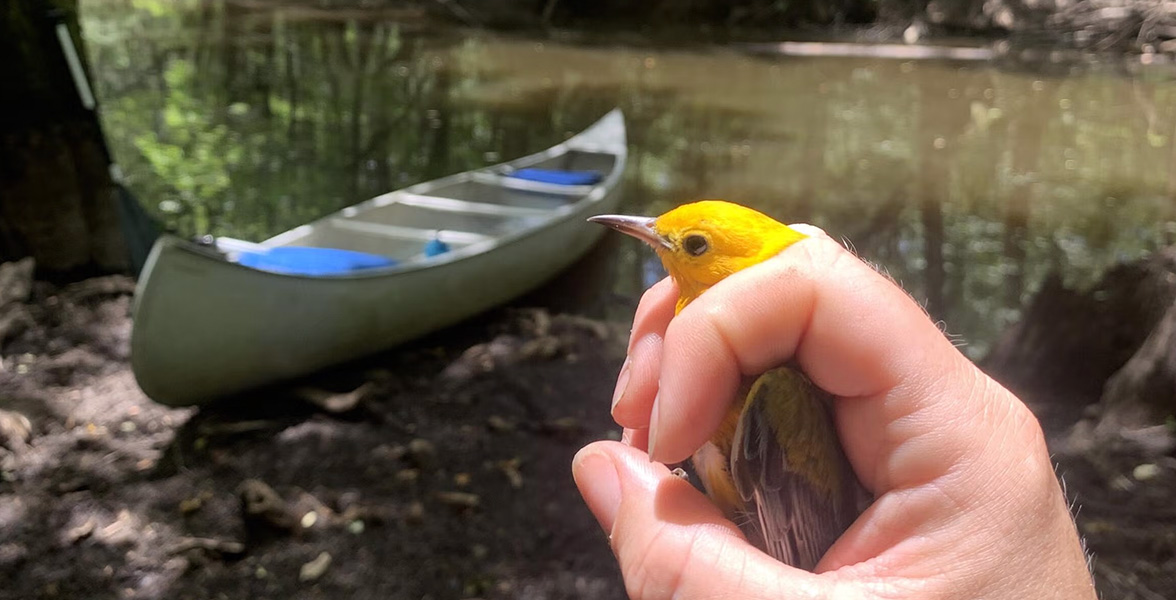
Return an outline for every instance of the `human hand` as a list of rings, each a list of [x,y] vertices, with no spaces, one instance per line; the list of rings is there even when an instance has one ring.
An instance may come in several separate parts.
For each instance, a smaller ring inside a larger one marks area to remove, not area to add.
[[[1095,598],[1095,594],[1080,541],[1051,464],[1039,423],[1026,406],[961,355],[909,296],[814,227],[807,230],[810,236],[774,258],[726,278],[673,317],[677,288],[667,279],[647,291],[639,306],[612,413],[628,443],[596,442],[579,451],[572,466],[575,479],[590,509],[610,536],[629,594],[635,598]],[[761,373],[794,358],[814,383],[835,396],[835,415],[842,444],[860,480],[877,499],[826,554],[813,574],[783,565],[753,547],[707,498],[658,462],[681,462],[713,434],[744,375]]]

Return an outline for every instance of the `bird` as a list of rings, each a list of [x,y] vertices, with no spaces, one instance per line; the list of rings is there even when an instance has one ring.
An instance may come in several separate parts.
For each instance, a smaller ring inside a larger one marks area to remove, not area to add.
[[[869,504],[869,496],[855,474],[837,437],[831,396],[812,383],[795,364],[785,364],[744,380],[715,434],[690,457],[694,470],[711,500],[742,530],[749,541],[780,562],[813,571],[824,554]],[[680,290],[675,315],[725,277],[769,259],[807,236],[751,208],[720,200],[705,200],[679,206],[657,217],[601,215],[587,219],[632,236],[651,246]]]

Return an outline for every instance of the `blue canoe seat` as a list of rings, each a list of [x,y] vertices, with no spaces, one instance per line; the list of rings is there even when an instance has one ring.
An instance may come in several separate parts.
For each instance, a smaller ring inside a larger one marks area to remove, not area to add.
[[[569,186],[594,185],[603,180],[602,172],[592,170],[584,171],[531,168],[524,168],[513,171],[507,175],[510,177],[543,183]]]
[[[361,270],[393,266],[397,264],[396,260],[383,256],[341,249],[292,246],[284,246],[270,249],[264,252],[242,252],[237,260],[239,264],[256,269],[283,274],[313,276],[320,276],[344,274]]]
[[[424,247],[424,255],[427,257],[431,257],[438,256],[447,252],[450,250],[450,246],[440,239],[436,237],[426,243]]]

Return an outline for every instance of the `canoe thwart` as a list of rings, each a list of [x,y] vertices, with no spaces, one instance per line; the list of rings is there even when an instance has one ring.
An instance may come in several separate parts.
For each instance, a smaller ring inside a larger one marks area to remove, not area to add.
[[[398,200],[401,204],[449,212],[508,217],[547,217],[551,215],[550,210],[545,209],[497,204],[432,196],[403,192],[398,195]]]
[[[360,221],[343,218],[334,218],[330,223],[335,227],[360,232],[394,238],[427,242],[437,239],[448,244],[468,245],[485,241],[492,238],[481,233],[443,229],[429,229]]]

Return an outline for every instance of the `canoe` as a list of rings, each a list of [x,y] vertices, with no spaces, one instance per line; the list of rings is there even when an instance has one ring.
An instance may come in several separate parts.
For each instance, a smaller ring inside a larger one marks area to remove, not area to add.
[[[581,257],[605,230],[585,223],[587,216],[613,211],[620,201],[619,182],[628,158],[623,114],[615,109],[583,132],[547,150],[503,164],[453,175],[385,194],[257,243],[218,237],[213,244],[200,244],[165,235],[153,245],[135,292],[131,346],[132,369],[142,390],[155,401],[170,405],[193,405],[293,378],[386,349],[460,321],[534,289]]]

